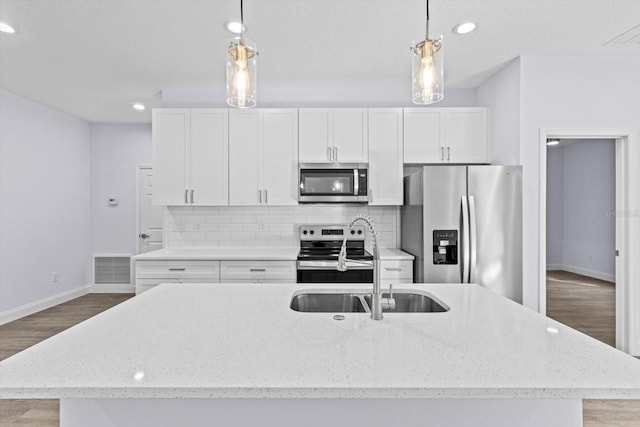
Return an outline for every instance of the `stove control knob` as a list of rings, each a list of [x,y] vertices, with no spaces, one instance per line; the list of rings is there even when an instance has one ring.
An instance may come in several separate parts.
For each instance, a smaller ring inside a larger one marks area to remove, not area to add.
[[[314,230],[310,230],[309,232],[312,236],[314,234]]]
[[[303,230],[303,235],[307,235],[308,233],[308,231],[307,230]]]
[[[350,232],[353,236],[355,234],[355,230],[351,230]]]
[[[358,230],[357,232],[359,236],[360,235],[362,234],[362,230]]]

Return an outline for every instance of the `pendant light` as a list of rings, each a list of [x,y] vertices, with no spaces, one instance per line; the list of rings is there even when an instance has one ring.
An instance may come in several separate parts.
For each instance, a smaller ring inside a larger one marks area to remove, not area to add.
[[[429,0],[426,0],[426,31],[425,40],[416,43],[411,47],[412,55],[412,99],[414,104],[431,104],[442,100],[444,96],[443,71],[443,60],[442,37],[441,35],[435,38],[430,38],[429,33]]]
[[[226,70],[227,102],[230,106],[238,108],[251,108],[255,106],[257,101],[256,92],[256,58],[258,54],[255,43],[244,37],[243,4],[243,0],[240,0],[241,26],[240,35],[230,39],[227,43],[227,49],[228,53]]]

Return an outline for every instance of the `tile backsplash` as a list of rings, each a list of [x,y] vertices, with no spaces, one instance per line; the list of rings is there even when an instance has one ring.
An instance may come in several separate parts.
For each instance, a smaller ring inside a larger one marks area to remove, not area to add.
[[[399,207],[377,207],[338,205],[334,206],[320,205],[301,205],[288,207],[169,207],[165,209],[164,222],[164,248],[191,247],[261,247],[295,248],[299,247],[298,229],[301,224],[346,224],[358,213],[368,214],[375,223],[379,236],[380,248],[395,248],[399,246]],[[367,232],[366,246],[371,247],[370,237]]]

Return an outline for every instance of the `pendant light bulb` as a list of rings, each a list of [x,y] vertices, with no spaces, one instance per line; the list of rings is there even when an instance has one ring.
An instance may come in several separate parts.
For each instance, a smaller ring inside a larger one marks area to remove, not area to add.
[[[429,27],[428,0],[427,1],[427,16],[425,40],[419,42],[415,42],[411,49],[412,53],[412,101],[416,104],[429,104],[437,102],[443,99],[444,95],[443,74],[443,64],[442,35],[437,38],[430,38],[428,29]]]
[[[244,37],[243,30],[240,35],[229,40],[227,46],[228,55],[227,60],[227,102],[230,106],[238,108],[253,108],[256,104],[256,58],[257,54],[255,43]],[[242,0],[241,1],[241,21],[242,28],[244,28],[242,6]]]

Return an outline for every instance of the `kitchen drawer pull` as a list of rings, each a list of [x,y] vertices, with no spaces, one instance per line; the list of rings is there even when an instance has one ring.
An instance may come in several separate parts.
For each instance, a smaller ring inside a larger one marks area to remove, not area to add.
[[[385,267],[385,270],[388,271],[402,271],[402,268],[395,268],[389,267]]]
[[[253,272],[266,272],[266,268],[250,268],[250,271]]]
[[[186,268],[182,267],[184,268],[169,268],[169,271],[186,271]]]

